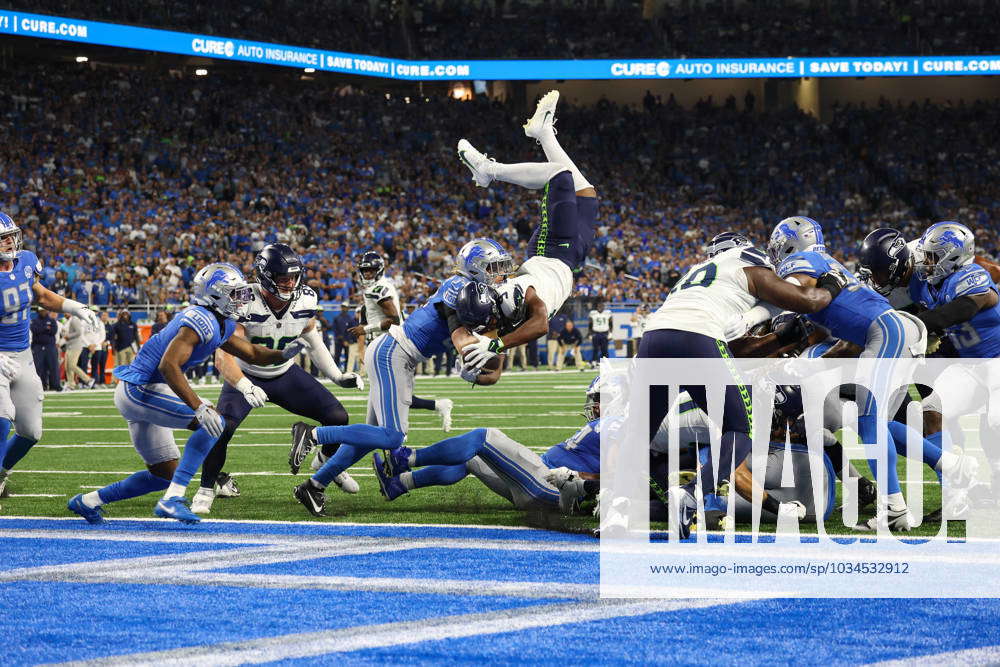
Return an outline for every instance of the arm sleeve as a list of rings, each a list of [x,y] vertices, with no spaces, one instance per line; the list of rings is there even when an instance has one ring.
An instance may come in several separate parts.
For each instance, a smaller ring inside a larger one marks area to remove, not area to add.
[[[307,340],[310,344],[309,356],[326,377],[337,383],[342,377],[342,372],[336,364],[326,345],[324,343],[321,335],[315,326],[310,330],[302,334],[302,337]]]
[[[929,331],[936,332],[941,331],[950,326],[970,320],[979,310],[979,305],[969,296],[961,296],[939,307],[922,312],[918,316],[924,323]]]

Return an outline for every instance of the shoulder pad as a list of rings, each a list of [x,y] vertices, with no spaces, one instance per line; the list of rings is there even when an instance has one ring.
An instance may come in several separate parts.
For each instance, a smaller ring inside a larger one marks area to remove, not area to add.
[[[985,269],[975,264],[971,264],[956,272],[949,281],[949,297],[954,298],[962,296],[983,293],[989,290],[993,284],[989,274]]]
[[[317,299],[317,294],[312,288],[304,285],[301,289],[302,294],[306,296],[310,296]]]
[[[199,306],[193,306],[185,310],[180,316],[180,325],[189,327],[197,333],[202,342],[208,342],[213,338],[218,329],[218,324],[215,316],[206,309]]]
[[[750,247],[752,248],[743,248],[739,256],[740,261],[744,262],[752,266],[763,267],[771,267],[771,264],[766,254],[758,249]]]
[[[455,308],[457,297],[462,288],[470,281],[462,276],[453,276],[439,286],[439,292],[441,300],[447,307]]]
[[[801,273],[815,277],[825,273],[827,268],[825,260],[817,253],[813,252],[801,252],[791,255],[783,261],[782,261],[777,270],[778,275],[783,278],[796,273]]]

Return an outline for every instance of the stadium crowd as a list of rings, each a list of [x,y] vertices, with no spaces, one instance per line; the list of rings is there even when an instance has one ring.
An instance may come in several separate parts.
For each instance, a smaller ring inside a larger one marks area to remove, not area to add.
[[[766,2],[700,2],[664,3],[661,13],[644,20],[643,3],[636,0],[576,0],[526,2],[515,0],[374,0],[370,1],[324,0],[295,4],[294,11],[288,11],[289,3],[272,0],[253,2],[176,3],[163,1],[95,0],[6,0],[0,7],[36,12],[368,54],[420,58],[528,58],[836,56],[995,53],[996,41],[991,22],[981,20],[990,4],[985,0],[951,0],[842,2],[833,0],[770,0]]]
[[[522,112],[511,105],[483,100],[461,102],[442,97],[412,99],[324,87],[312,82],[211,78],[176,79],[154,74],[83,68],[62,71],[21,69],[0,74],[10,99],[2,121],[8,141],[0,184],[3,207],[26,228],[26,239],[45,265],[44,284],[59,293],[97,305],[182,304],[192,275],[205,260],[223,257],[248,271],[255,251],[279,239],[299,249],[309,266],[308,281],[326,302],[354,300],[353,257],[370,246],[384,253],[406,304],[419,304],[450,271],[453,254],[470,236],[485,235],[503,241],[521,258],[538,214],[538,194],[500,185],[477,189],[455,157],[454,142],[463,135],[504,161],[537,161],[541,152],[521,133]],[[946,108],[923,105],[839,109],[827,125],[794,109],[750,114],[732,99],[715,106],[709,99],[689,110],[653,98],[642,108],[624,108],[605,102],[591,108],[560,107],[559,125],[572,129],[569,145],[601,196],[600,229],[591,260],[605,270],[586,270],[578,282],[580,294],[613,302],[660,302],[684,266],[696,259],[705,239],[726,228],[759,230],[792,213],[823,220],[830,248],[844,260],[870,228],[889,224],[915,231],[933,220],[956,218],[978,231],[981,249],[994,256],[1000,247],[991,219],[1000,207],[997,149],[980,141],[1000,120],[1000,106],[992,102]],[[508,126],[508,133],[482,130]]]

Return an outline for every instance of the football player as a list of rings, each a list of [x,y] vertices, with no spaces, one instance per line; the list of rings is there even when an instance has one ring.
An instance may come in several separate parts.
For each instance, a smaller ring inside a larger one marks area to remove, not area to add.
[[[637,356],[641,358],[704,358],[731,359],[732,355],[726,342],[728,329],[734,321],[739,321],[761,300],[792,312],[811,313],[827,307],[843,287],[844,277],[834,270],[827,272],[815,286],[799,286],[782,280],[776,275],[765,254],[754,248],[745,236],[732,232],[726,232],[715,237],[707,246],[707,259],[689,268],[657,311],[648,316]],[[726,390],[723,416],[720,461],[730,461],[735,451],[735,464],[739,464],[750,451],[750,391],[738,380]],[[696,479],[686,485],[669,490],[679,519],[678,534],[681,539],[687,538],[696,507],[695,497]],[[656,432],[667,413],[670,403],[667,387],[653,387],[651,391],[650,434]],[[710,461],[700,469],[702,491],[707,494],[730,478],[728,466],[717,475]],[[703,386],[681,387],[701,409],[707,413],[706,391]]]
[[[351,334],[365,338],[365,343],[369,345],[392,326],[401,324],[403,318],[397,289],[394,283],[384,275],[385,267],[385,260],[379,253],[370,250],[363,253],[357,263],[357,274],[363,290],[363,305],[366,324],[356,326],[348,330]],[[442,417],[442,431],[447,432],[451,429],[453,402],[449,399],[426,399],[414,396],[410,408],[435,411]],[[324,462],[329,454],[321,450],[318,454],[320,463]]]
[[[608,356],[609,349],[608,345],[612,324],[612,312],[603,301],[598,301],[588,315],[589,330],[593,349],[591,363],[591,367],[598,368],[601,358]]]
[[[463,287],[470,280],[463,275],[456,275],[443,282],[425,305],[417,309],[400,325],[393,324],[366,349],[366,361],[370,385],[367,410],[367,425],[313,427],[300,422],[293,426],[290,459],[302,461],[317,444],[341,443],[340,447],[311,478],[294,489],[294,496],[315,516],[324,516],[325,498],[324,490],[333,479],[374,449],[393,449],[401,444],[408,431],[408,415],[412,400],[415,370],[419,364],[444,351],[445,340],[450,336],[457,347],[472,340],[472,334],[458,319],[456,308],[463,297]],[[496,382],[501,372],[501,365],[496,363],[492,369],[486,368],[463,373],[463,377],[474,384],[488,385]],[[459,270],[468,273],[484,267],[476,261],[466,265],[460,253]]]
[[[5,490],[10,471],[41,437],[43,386],[34,365],[30,345],[31,306],[33,302],[45,309],[77,316],[90,329],[104,328],[97,314],[79,302],[65,298],[45,288],[40,281],[42,270],[41,262],[32,252],[24,249],[22,229],[7,214],[0,212],[0,272],[5,274],[2,293],[3,316],[0,320],[0,496]]]
[[[225,429],[203,464],[201,484],[192,501],[192,511],[196,514],[209,513],[214,499],[216,482],[225,462],[228,444],[236,430],[253,408],[262,407],[268,400],[294,414],[314,420],[323,425],[343,425],[348,423],[348,414],[341,402],[314,377],[290,359],[271,365],[255,365],[239,359],[221,349],[216,352],[216,365],[224,380],[217,408],[226,423]],[[315,320],[318,304],[316,292],[302,284],[303,263],[291,247],[281,243],[265,246],[255,257],[253,268],[257,282],[250,284],[250,300],[240,317],[234,333],[267,348],[279,350],[300,336],[308,341],[310,358],[324,375],[340,387],[363,389],[363,381],[354,373],[342,373],[323,341]],[[347,493],[357,493],[359,486],[345,471],[333,481]],[[294,475],[302,461],[290,461]]]
[[[263,366],[281,363],[310,348],[304,338],[296,338],[280,349],[269,349],[235,334],[236,320],[251,297],[252,291],[239,269],[227,263],[213,263],[201,269],[192,280],[191,305],[176,315],[167,326],[147,341],[131,364],[114,368],[114,376],[119,380],[115,392],[115,405],[127,421],[132,443],[148,468],[98,490],[73,496],[67,508],[92,523],[102,523],[101,507],[105,504],[166,489],[153,511],[156,516],[176,519],[185,523],[197,523],[201,519],[192,512],[184,495],[190,480],[225,429],[225,421],[211,402],[201,398],[192,388],[184,374],[187,369],[204,362],[220,348],[254,365]],[[188,438],[181,457],[173,433],[179,427],[194,431]]]
[[[509,332],[496,338],[477,335],[474,343],[458,349],[467,367],[478,369],[505,349],[529,343],[547,334],[549,320],[561,307],[572,291],[575,274],[582,269],[594,237],[597,208],[597,192],[557,141],[554,126],[559,91],[551,91],[540,99],[534,114],[524,125],[525,135],[539,142],[548,162],[505,164],[487,158],[463,138],[458,144],[458,157],[470,170],[477,186],[488,187],[495,179],[534,190],[542,189],[541,219],[529,242],[527,259],[519,268],[516,276],[497,287],[504,316],[512,325]]]
[[[904,312],[894,310],[885,297],[863,285],[841,264],[826,252],[820,225],[810,217],[794,216],[783,220],[776,225],[770,237],[767,250],[781,277],[803,286],[814,286],[823,276],[834,270],[847,278],[847,284],[826,307],[809,314],[809,318],[828,329],[839,341],[825,353],[825,357],[850,356],[879,359],[872,378],[863,378],[862,384],[871,383],[871,392],[867,392],[859,420],[859,433],[863,442],[873,447],[877,441],[878,428],[874,396],[885,394],[891,386],[899,386],[898,378],[894,377],[897,359],[924,355],[926,348],[926,328],[918,319]],[[890,528],[907,530],[915,523],[907,509],[898,479],[896,449],[887,441],[887,454],[885,519]],[[894,414],[904,399],[904,392],[898,392],[890,398],[887,414]],[[872,470],[876,470],[876,458],[871,452],[869,457]],[[879,518],[875,517],[868,524],[873,529]]]
[[[373,456],[373,466],[383,496],[390,501],[414,489],[430,486],[452,485],[472,473],[494,492],[512,502],[517,509],[571,510],[575,502],[589,493],[596,494],[599,489],[600,461],[600,378],[596,378],[587,389],[584,413],[587,423],[568,439],[553,446],[541,456],[496,428],[478,428],[459,436],[452,437],[425,448],[399,447],[387,453],[384,460],[377,452]]]

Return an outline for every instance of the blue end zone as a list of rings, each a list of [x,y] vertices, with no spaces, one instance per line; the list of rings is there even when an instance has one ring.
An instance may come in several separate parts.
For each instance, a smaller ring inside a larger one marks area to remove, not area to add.
[[[402,550],[358,555],[347,555],[298,561],[248,566],[218,570],[226,573],[329,576],[416,577],[427,579],[445,579],[517,582],[557,582],[595,584],[599,583],[599,552],[557,552],[497,549],[492,550],[453,548],[415,548]]]
[[[256,545],[207,543],[171,543],[132,541],[108,541],[85,539],[37,538],[15,538],[5,537],[0,540],[0,571],[13,569],[113,559],[176,554],[210,550],[231,549]]]
[[[5,635],[16,640],[5,644],[4,663],[17,664],[89,659],[124,653],[135,653],[355,626],[515,608],[553,602],[490,596],[468,596],[350,591],[323,591],[221,587],[24,582],[0,585],[0,597],[3,601]]]

